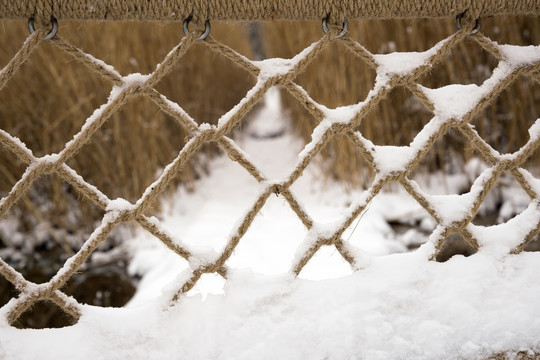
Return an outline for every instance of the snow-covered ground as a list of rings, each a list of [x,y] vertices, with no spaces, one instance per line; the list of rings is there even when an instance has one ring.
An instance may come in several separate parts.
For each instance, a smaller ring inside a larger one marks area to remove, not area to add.
[[[85,307],[84,315],[74,327],[48,330],[19,330],[12,328],[1,328],[0,358],[13,359],[326,359],[481,359],[500,351],[540,350],[540,307],[538,303],[540,281],[538,277],[540,253],[526,253],[496,261],[489,256],[478,254],[469,258],[457,257],[443,263],[429,262],[417,254],[409,253],[376,258],[368,269],[334,280],[311,281],[296,279],[286,275],[262,276],[244,269],[231,274],[222,295],[210,295],[204,300],[199,296],[187,297],[171,308],[159,300],[123,309]]]
[[[439,359],[484,358],[499,352],[540,351],[540,277],[540,253],[525,253],[497,258],[481,251],[470,257],[456,256],[445,263],[429,262],[422,250],[407,253],[408,245],[422,243],[427,237],[423,232],[412,230],[404,234],[397,234],[388,223],[397,220],[417,224],[428,233],[434,229],[435,223],[405,191],[395,189],[378,195],[368,209],[344,235],[345,239],[372,256],[369,266],[354,273],[333,247],[322,248],[296,279],[290,272],[295,253],[308,232],[281,197],[270,198],[227,264],[232,270],[226,283],[220,276],[205,275],[193,289],[172,308],[164,299],[175,290],[189,264],[167,249],[157,240],[140,231],[128,244],[133,255],[129,271],[142,277],[135,295],[123,310],[84,306],[84,314],[77,324],[68,328],[40,330],[20,330],[0,325],[0,359],[356,359]],[[197,182],[194,193],[182,188],[163,204],[162,223],[175,238],[193,247],[221,249],[235,223],[260,192],[260,185],[242,168],[223,155],[212,161],[210,175]],[[235,140],[269,179],[279,179],[291,168],[303,146],[287,129],[288,125],[279,106],[279,95],[273,90],[267,97],[267,105]],[[317,166],[310,166],[291,189],[316,221],[324,223],[339,219],[352,200],[361,194],[361,190],[346,189],[324,178]],[[426,184],[432,193],[457,192],[470,187],[470,182],[482,169],[482,164],[475,162],[468,165],[468,173],[443,178],[444,184],[433,177]],[[526,197],[503,196],[509,214],[522,211],[527,205]]]

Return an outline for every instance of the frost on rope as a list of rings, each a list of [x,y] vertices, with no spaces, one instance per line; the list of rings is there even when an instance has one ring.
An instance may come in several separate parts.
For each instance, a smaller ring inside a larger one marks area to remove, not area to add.
[[[89,60],[98,66],[104,69],[108,72],[114,75],[118,78],[122,78],[121,74],[111,65],[106,63],[102,60],[95,57],[87,53],[84,53],[84,56]]]
[[[33,152],[26,145],[26,144],[17,137],[13,136],[2,129],[0,129],[0,135],[8,139],[13,143],[21,150],[25,152],[27,156],[32,157],[33,157]]]

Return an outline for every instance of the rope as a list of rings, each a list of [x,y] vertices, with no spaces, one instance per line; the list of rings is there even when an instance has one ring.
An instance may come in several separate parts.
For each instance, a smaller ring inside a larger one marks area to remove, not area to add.
[[[380,18],[454,17],[459,14],[468,11],[470,17],[510,14],[540,14],[540,3],[535,0],[420,0],[411,1],[391,0],[329,0],[325,1],[309,0],[239,0],[235,1],[209,0],[167,0],[159,1],[137,0],[37,0],[33,1],[19,0],[0,0],[0,17],[7,18],[26,19],[34,17],[43,24],[47,24],[52,15],[61,20],[109,20],[113,21],[126,20],[180,21],[193,14],[195,23],[201,24],[206,20],[238,20],[242,21],[265,20],[321,20],[330,14],[331,20],[340,21],[346,17],[350,19]]]
[[[540,131],[531,131],[531,138],[520,150],[510,156],[503,156],[490,146],[469,123],[473,117],[495,101],[496,97],[521,76],[538,78],[540,60],[530,63],[507,62],[504,48],[481,34],[469,35],[474,27],[470,24],[425,52],[425,61],[414,66],[404,73],[383,67],[380,56],[372,54],[348,35],[336,40],[339,29],[332,29],[319,40],[292,59],[282,59],[285,69],[271,72],[259,62],[251,61],[234,50],[210,37],[201,42],[216,53],[227,58],[257,79],[256,84],[236,106],[221,118],[217,126],[200,125],[177,104],[158,92],[155,87],[173,68],[194,43],[198,35],[194,33],[187,34],[151,74],[144,76],[131,74],[123,77],[112,68],[58,36],[44,43],[56,46],[114,86],[107,102],[93,113],[73,139],[66,144],[61,152],[37,158],[21,141],[0,129],[0,144],[28,167],[6,197],[0,199],[0,216],[4,215],[26,193],[37,179],[46,174],[56,174],[105,212],[101,224],[49,282],[37,285],[29,281],[0,258],[0,274],[15,286],[21,294],[0,309],[11,324],[37,301],[44,300],[52,301],[76,318],[82,313],[80,305],[59,290],[119,224],[134,221],[177,254],[192,264],[186,280],[171,299],[172,304],[193,287],[204,273],[217,273],[226,279],[228,271],[226,263],[270,196],[275,194],[283,197],[309,232],[304,249],[291,268],[291,273],[298,274],[322,246],[334,246],[346,261],[356,270],[365,266],[365,257],[342,237],[344,233],[367,208],[372,200],[391,182],[399,183],[439,224],[429,240],[427,256],[434,259],[449,234],[459,233],[476,249],[485,246],[476,239],[472,221],[489,192],[504,173],[511,173],[536,205],[540,202],[532,174],[520,167],[540,146]],[[313,3],[298,1],[269,2],[253,4],[247,1],[224,4],[216,2],[170,2],[165,5],[147,1],[97,2],[91,12],[88,2],[54,1],[14,2],[2,0],[4,16],[45,18],[53,14],[58,18],[127,19],[182,19],[186,13],[203,14],[205,19],[313,18],[319,19],[330,12],[355,17],[416,16],[445,16],[468,9],[473,16],[508,11],[516,13],[537,12],[539,4],[531,1],[414,2],[337,2]],[[144,212],[155,202],[190,159],[208,143],[216,143],[258,182],[267,184],[237,224],[222,251],[210,260],[202,261],[186,246],[173,240],[158,220],[145,216]],[[136,97],[147,97],[185,129],[190,138],[175,158],[136,203],[132,204],[122,199],[113,201],[70,168],[67,163],[126,102]],[[305,106],[318,124],[297,163],[281,181],[272,183],[228,136],[272,86],[281,86]],[[290,190],[316,155],[338,136],[348,136],[377,176],[360,200],[352,204],[343,218],[324,234],[315,232],[319,227]],[[489,166],[476,181],[468,198],[469,210],[459,216],[441,209],[434,197],[426,193],[408,176],[439,139],[451,130],[461,133]],[[340,41],[362,61],[377,71],[377,81],[373,89],[347,118],[333,119],[331,110],[314,101],[304,89],[293,81],[332,41]],[[444,59],[467,37],[487,51],[512,71],[492,76],[480,97],[460,116],[445,117],[444,111],[430,98],[429,91],[418,84],[418,80]],[[397,87],[409,89],[434,116],[414,145],[402,148],[413,153],[398,166],[378,156],[384,147],[377,147],[356,130],[366,116]],[[42,29],[30,35],[13,58],[0,72],[0,89],[6,86],[48,32]],[[518,253],[540,230],[539,217],[526,235],[509,253]]]

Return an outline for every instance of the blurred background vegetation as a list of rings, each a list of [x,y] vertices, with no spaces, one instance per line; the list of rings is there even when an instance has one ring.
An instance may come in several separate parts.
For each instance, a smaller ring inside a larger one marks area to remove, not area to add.
[[[38,156],[58,152],[78,131],[88,116],[107,99],[112,86],[51,44],[43,43],[0,93],[0,128],[19,138]],[[120,196],[134,202],[163,168],[176,156],[186,141],[186,133],[177,123],[149,100],[139,98],[122,107],[68,164],[87,180],[113,199]],[[32,253],[51,248],[52,242],[65,258],[76,251],[103,213],[77,194],[70,186],[55,176],[46,176],[39,180],[0,223],[0,249],[13,248]],[[215,124],[220,116],[237,104],[255,83],[253,78],[226,59],[215,54],[203,44],[196,43],[172,72],[159,83],[157,90],[179,104],[197,121]],[[72,44],[112,65],[123,75],[131,73],[149,73],[182,38],[181,23],[86,23],[60,22],[59,34]],[[295,80],[317,101],[330,108],[362,101],[374,84],[375,72],[352,55],[339,41],[335,41]],[[250,58],[261,57],[291,57],[322,36],[321,22],[264,22],[257,25],[217,22],[212,24],[212,36]],[[529,79],[520,79],[472,122],[483,137],[502,153],[515,151],[528,140],[527,130],[540,115],[540,87]],[[450,19],[350,21],[350,35],[373,53],[426,50],[455,31],[455,22]],[[376,144],[407,145],[433,116],[407,90],[397,89],[362,121],[359,130]],[[426,87],[438,87],[453,83],[480,84],[491,75],[498,61],[469,39],[459,45],[446,60],[418,81]],[[347,138],[338,138],[324,150],[322,166],[329,177],[352,187],[365,186],[371,175],[364,161]],[[520,45],[540,45],[540,23],[537,17],[495,17],[483,19],[481,31],[497,42]],[[460,171],[465,161],[474,155],[462,138],[450,132],[423,161],[423,170]],[[26,22],[1,20],[0,68],[5,66],[28,36]],[[281,96],[291,120],[291,128],[307,142],[316,123],[307,111],[284,91]],[[0,195],[5,196],[27,168],[11,154],[0,147]],[[207,160],[219,152],[216,147],[207,146],[202,153],[195,157],[175,182],[191,187],[194,180],[209,172]],[[27,258],[16,267],[29,266]],[[536,154],[532,163],[540,159]]]

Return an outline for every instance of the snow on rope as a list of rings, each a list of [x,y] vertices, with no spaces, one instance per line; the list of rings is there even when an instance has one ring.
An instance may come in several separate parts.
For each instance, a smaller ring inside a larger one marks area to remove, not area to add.
[[[191,289],[204,274],[215,273],[226,279],[231,274],[227,261],[269,197],[274,194],[283,197],[308,231],[291,268],[291,274],[297,275],[322,246],[334,246],[344,259],[358,272],[369,265],[370,258],[344,240],[343,234],[388,183],[398,183],[431,215],[438,225],[426,244],[417,251],[417,255],[427,259],[434,259],[449,234],[458,233],[474,247],[498,259],[507,254],[521,252],[524,247],[540,230],[540,182],[521,166],[540,145],[540,120],[529,129],[529,140],[520,150],[512,154],[501,154],[484,141],[469,123],[472,118],[493,102],[496,97],[519,77],[528,76],[540,82],[540,46],[521,47],[497,44],[480,33],[470,36],[472,27],[468,26],[443,40],[427,51],[419,53],[372,54],[348,35],[336,39],[336,31],[332,30],[291,59],[250,60],[210,36],[203,43],[218,54],[226,57],[256,77],[256,84],[236,106],[220,118],[217,125],[199,124],[177,104],[158,92],[154,87],[168,73],[195,41],[199,34],[189,33],[167,55],[151,74],[120,75],[113,67],[72,45],[58,35],[45,45],[58,47],[114,85],[106,103],[95,110],[79,131],[59,153],[36,158],[24,143],[4,130],[0,130],[0,143],[28,167],[7,196],[0,200],[0,215],[4,215],[29,189],[35,180],[45,174],[55,174],[70,184],[84,197],[105,211],[104,218],[78,252],[70,258],[49,282],[40,284],[30,282],[0,258],[0,273],[21,293],[0,309],[1,320],[11,324],[37,301],[50,300],[77,319],[82,313],[82,305],[59,290],[117,226],[128,221],[134,221],[191,265],[180,283],[168,296],[167,302],[172,305]],[[174,159],[134,204],[122,199],[110,199],[66,164],[90,139],[115,112],[119,111],[128,100],[138,96],[146,96],[173,118],[191,135],[189,140]],[[156,218],[144,216],[144,212],[160,195],[189,160],[206,144],[216,143],[262,185],[259,195],[232,229],[226,244],[220,252],[202,253],[174,240]],[[285,89],[307,108],[318,124],[310,141],[299,155],[296,165],[281,180],[268,179],[228,135],[273,85]],[[290,189],[316,155],[337,135],[349,136],[377,176],[359,199],[354,199],[342,220],[328,224],[315,223]],[[332,41],[340,41],[376,72],[375,84],[365,99],[357,104],[332,110],[313,100],[294,80]],[[467,193],[460,195],[428,195],[408,176],[438,140],[451,129],[462,134],[490,166],[481,173]],[[396,87],[408,88],[434,116],[408,146],[376,146],[356,129],[364,117]],[[429,89],[418,84],[416,80],[427,73],[467,36],[500,61],[491,77],[481,85],[451,85],[436,89]],[[524,212],[508,223],[492,227],[475,226],[472,222],[487,194],[503,173],[510,173],[530,197],[531,204]],[[11,62],[0,71],[0,89],[4,87],[47,34],[45,30],[38,30],[29,36]]]

